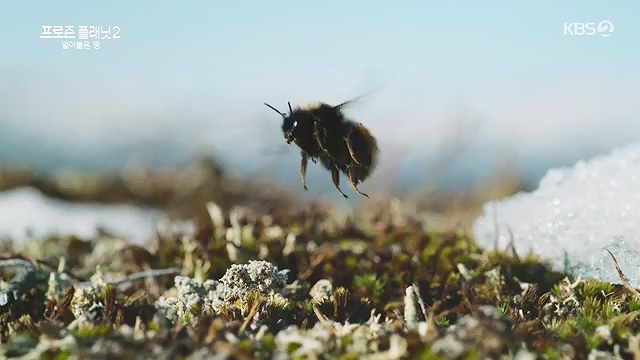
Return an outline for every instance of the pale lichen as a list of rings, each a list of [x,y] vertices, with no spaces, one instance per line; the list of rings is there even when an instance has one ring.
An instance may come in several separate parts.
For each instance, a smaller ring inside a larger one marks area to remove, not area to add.
[[[268,261],[262,261],[251,260],[246,264],[233,264],[226,272],[220,280],[224,285],[224,297],[225,301],[232,301],[236,299],[244,300],[249,292],[257,290],[263,295],[268,295],[285,287],[287,279],[287,270],[280,270]]]
[[[203,310],[218,311],[218,306],[222,304],[222,284],[214,280],[205,280],[201,287],[194,279],[184,276],[176,276],[174,279],[177,295],[173,296],[161,296],[155,303],[156,307],[170,320],[174,322],[180,317],[187,323],[197,321],[197,317]]]
[[[90,279],[90,285],[85,287],[76,287],[75,290],[74,295],[71,301],[71,310],[75,317],[79,318],[87,311],[96,307],[103,307],[102,301],[107,283],[103,277],[103,273],[100,266],[97,266],[95,272]]]
[[[320,279],[313,285],[309,292],[310,297],[314,302],[318,303],[326,299],[331,299],[333,292],[333,287],[331,281],[327,279]]]
[[[418,329],[418,323],[416,302],[417,300],[412,286],[408,286],[405,291],[404,304],[404,318],[405,324],[407,329],[411,331]]]
[[[279,332],[275,337],[276,347],[273,355],[273,359],[298,358],[320,358],[324,353],[327,357],[330,354],[343,353],[355,358],[386,359],[398,359],[406,356],[408,349],[407,340],[401,335],[394,331],[391,321],[380,322],[380,315],[376,315],[372,310],[369,320],[361,324],[332,322],[324,323],[317,322],[311,329],[303,330],[295,326],[291,326]],[[389,338],[389,348],[383,350],[378,341],[382,338]]]
[[[57,272],[50,272],[49,275],[48,286],[47,291],[45,295],[48,300],[56,300],[62,297],[66,288],[71,284],[67,275],[63,273]]]

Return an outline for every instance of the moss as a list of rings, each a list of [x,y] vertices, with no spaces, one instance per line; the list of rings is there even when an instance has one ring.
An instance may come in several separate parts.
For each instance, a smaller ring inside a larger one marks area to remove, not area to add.
[[[261,342],[263,348],[266,352],[271,353],[275,350],[276,347],[275,338],[272,334],[266,334],[263,338]]]
[[[352,271],[356,269],[357,267],[357,260],[354,258],[350,257],[345,260],[345,266],[348,271]]]
[[[348,353],[343,355],[338,359],[343,360],[358,360],[359,358],[357,354],[348,354]]]
[[[439,355],[433,354],[428,346],[420,353],[420,354],[418,358],[421,360],[441,360],[444,358],[443,357]]]
[[[450,325],[450,320],[445,317],[440,316],[435,318],[434,319],[435,324],[440,325],[444,325],[442,326],[449,325]]]
[[[640,299],[637,298],[632,296],[628,303],[627,309],[631,312],[640,311]]]
[[[191,323],[191,322],[193,318],[193,313],[189,312],[187,312],[183,314],[183,318],[184,323]]]
[[[558,360],[562,359],[562,355],[557,349],[549,348],[543,353],[545,359],[552,360]]]
[[[593,298],[602,298],[606,297],[614,291],[614,287],[612,284],[590,279],[586,279],[580,283],[580,284],[576,289],[576,293],[584,299]]]
[[[109,326],[102,325],[98,326],[85,325],[71,331],[71,333],[74,337],[83,339],[99,337],[110,333],[111,329]]]
[[[156,322],[152,321],[148,321],[145,326],[147,330],[151,331],[155,331],[159,330],[159,326]]]
[[[297,343],[292,342],[287,345],[286,351],[288,355],[292,355],[295,351],[299,349],[302,345],[298,343]]]
[[[244,353],[250,353],[253,347],[251,341],[247,340],[243,340],[243,341],[238,342],[236,346],[237,350]]]
[[[43,360],[47,359],[48,360],[64,360],[69,359],[72,357],[72,353],[68,350],[63,350],[57,349],[59,350],[49,350],[43,353],[40,357]]]
[[[385,286],[386,286],[389,279],[389,274],[385,273],[379,276],[373,272],[368,274],[360,275],[356,275],[353,282],[355,289],[363,291],[366,295],[374,301],[379,301],[381,297],[385,290]]]
[[[468,349],[462,357],[463,360],[471,360],[478,359],[479,357],[478,351],[474,349]]]

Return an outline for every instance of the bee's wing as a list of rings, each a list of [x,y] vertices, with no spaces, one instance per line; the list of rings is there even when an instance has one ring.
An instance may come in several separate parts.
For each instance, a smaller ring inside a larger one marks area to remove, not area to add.
[[[345,139],[349,153],[353,161],[359,165],[369,166],[371,165],[373,152],[376,151],[376,140],[369,134],[368,130],[358,123],[353,123],[348,132]]]
[[[341,109],[350,105],[351,104],[360,100],[365,96],[363,95],[356,97],[343,102],[339,104],[334,106],[334,108]]]

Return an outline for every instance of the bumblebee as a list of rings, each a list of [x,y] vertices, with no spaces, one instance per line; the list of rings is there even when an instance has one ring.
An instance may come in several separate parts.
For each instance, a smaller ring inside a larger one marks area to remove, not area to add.
[[[345,198],[349,198],[340,188],[339,182],[340,172],[347,176],[350,185],[354,192],[365,197],[370,197],[358,189],[358,185],[370,176],[377,164],[378,148],[377,140],[372,135],[362,124],[349,119],[343,114],[342,109],[357,99],[353,99],[334,106],[323,103],[310,104],[293,109],[289,101],[289,114],[285,114],[267,103],[264,104],[283,117],[282,130],[287,145],[293,143],[299,147],[301,151],[300,178],[304,189],[308,190],[306,183],[306,172],[309,158],[315,163],[318,162],[332,174],[332,182],[338,192]]]

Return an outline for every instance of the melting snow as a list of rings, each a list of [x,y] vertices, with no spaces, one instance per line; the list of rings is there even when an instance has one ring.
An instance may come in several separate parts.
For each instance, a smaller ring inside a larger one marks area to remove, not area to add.
[[[87,238],[97,235],[98,227],[116,235],[138,243],[147,240],[154,232],[154,224],[161,219],[156,212],[127,205],[106,205],[83,203],[73,203],[52,199],[45,196],[37,190],[32,188],[20,188],[0,193],[0,238],[11,238],[18,241],[25,241],[28,231],[34,236],[42,236],[54,234],[66,235],[71,234]]]
[[[616,283],[620,282],[605,247],[613,253],[632,286],[640,286],[640,163],[640,143],[636,143],[614,149],[610,154],[579,162],[572,167],[549,170],[535,191],[528,193],[519,193],[509,198],[485,204],[483,213],[474,223],[473,232],[478,244],[485,247],[492,247],[495,240],[494,213],[498,223],[498,245],[502,250],[509,243],[509,228],[513,231],[515,249],[521,254],[530,250],[553,264],[556,269],[563,270],[567,264],[573,272],[582,276]]]

